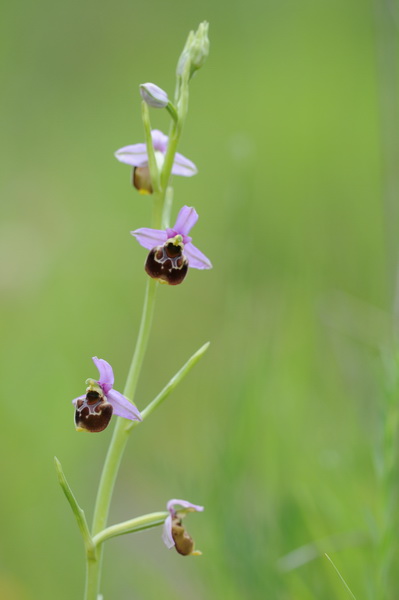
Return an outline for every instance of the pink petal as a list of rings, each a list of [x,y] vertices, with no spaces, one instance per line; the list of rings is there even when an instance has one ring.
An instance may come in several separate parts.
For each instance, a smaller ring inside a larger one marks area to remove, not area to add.
[[[198,173],[198,170],[195,164],[190,160],[179,153],[176,152],[172,169],[172,174],[177,175],[183,176],[190,177]]]
[[[175,544],[175,543],[172,536],[172,517],[169,515],[166,519],[164,523],[162,535],[162,538],[164,542],[168,549],[171,549]]]
[[[193,207],[184,206],[180,211],[177,217],[176,222],[173,228],[174,230],[183,235],[187,235],[198,219],[198,215],[196,211]]]
[[[154,148],[155,151],[159,151],[165,154],[167,148],[168,142],[168,136],[167,136],[160,131],[158,130],[152,130],[151,135]]]
[[[146,144],[142,143],[139,143],[134,145],[129,145],[121,148],[115,152],[115,156],[120,162],[134,166],[138,167],[145,166],[148,162],[148,160]]]
[[[161,230],[154,229],[148,228],[141,228],[134,231],[130,232],[143,247],[151,250],[155,247],[161,245],[165,243],[167,239],[167,235],[165,231]]]
[[[212,265],[209,259],[197,248],[191,243],[189,243],[184,245],[184,253],[187,258],[189,263],[189,267],[203,270],[204,269],[211,269]]]
[[[112,389],[107,395],[107,399],[113,408],[113,413],[118,416],[131,420],[136,420],[141,421],[142,419],[141,415],[138,409],[130,401],[117,391]]]
[[[99,378],[98,382],[103,390],[105,395],[107,395],[109,390],[112,389],[114,382],[114,377],[113,370],[111,366],[108,362],[103,359],[100,359],[96,357],[91,358],[99,371]]]
[[[173,515],[177,512],[179,512],[174,510],[174,505],[179,505],[184,508],[191,508],[196,511],[201,512],[205,509],[204,508],[203,506],[193,504],[187,501],[179,499],[172,499],[168,501],[167,506],[167,510]]]

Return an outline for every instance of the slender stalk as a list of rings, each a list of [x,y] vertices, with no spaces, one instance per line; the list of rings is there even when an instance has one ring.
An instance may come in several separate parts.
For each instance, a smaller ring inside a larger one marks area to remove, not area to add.
[[[86,579],[84,600],[97,600],[99,596],[100,573],[101,567],[101,561],[97,559],[93,559],[87,558],[86,563]]]
[[[175,155],[180,136],[181,130],[181,125],[177,123],[172,123],[171,128],[169,135],[169,140],[164,162],[161,174],[161,185],[164,195],[166,192],[167,186],[168,186]]]
[[[110,538],[135,532],[145,529],[163,524],[169,513],[168,511],[162,511],[145,515],[108,527],[102,531],[93,538],[93,542],[98,545]]]
[[[178,112],[177,119],[172,122],[168,146],[161,172],[159,172],[152,143],[150,122],[148,108],[143,102],[142,107],[142,113],[147,145],[150,171],[154,190],[153,197],[153,208],[152,227],[159,229],[162,224],[166,194],[183,123],[186,115],[188,103],[188,80],[186,76],[184,90],[183,107]],[[131,423],[124,419],[118,418],[103,467],[94,512],[92,530],[92,536],[98,538],[105,530],[114,487],[119,468],[129,435],[133,428]],[[123,394],[133,402],[140,372],[148,342],[152,320],[158,283],[152,279],[148,279],[140,327],[135,349]],[[97,549],[97,558],[93,557],[87,553],[87,572],[85,600],[97,600],[99,593],[103,548],[101,544]]]
[[[106,526],[113,491],[120,464],[130,432],[129,422],[119,417],[116,424],[102,471],[94,512],[92,531],[93,536],[102,531]],[[157,281],[148,278],[141,323],[135,350],[125,386],[124,395],[133,400],[139,375],[148,341],[151,325],[156,295]],[[85,600],[97,600],[100,582],[103,547],[98,548],[97,560],[87,556]]]
[[[128,426],[129,422],[124,419],[119,418],[116,424],[104,465],[100,482],[94,514],[92,531],[94,536],[106,526],[110,503],[117,473],[128,437],[129,430]],[[156,294],[157,282],[149,278],[147,282],[146,292],[141,323],[136,346],[124,391],[124,395],[133,401],[139,375],[148,341],[152,319]]]

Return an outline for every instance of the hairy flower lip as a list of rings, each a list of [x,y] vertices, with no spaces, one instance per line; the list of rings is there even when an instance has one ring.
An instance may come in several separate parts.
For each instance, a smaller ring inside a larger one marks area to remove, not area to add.
[[[165,230],[160,230],[148,228],[141,228],[131,232],[141,246],[151,251],[158,246],[162,246],[170,239],[180,235],[182,236],[184,247],[184,254],[188,261],[189,267],[199,269],[211,269],[212,265],[209,259],[197,248],[192,243],[192,239],[188,234],[199,218],[196,210],[192,207],[184,206],[180,211],[178,215],[174,226]]]
[[[106,361],[97,357],[91,358],[99,371],[99,380],[88,379],[85,384],[88,384],[86,394],[72,400],[72,402],[76,408],[76,414],[82,410],[82,402],[86,402],[90,393],[96,393],[100,395],[101,391],[103,395],[103,403],[111,405],[113,414],[129,420],[136,420],[141,421],[142,419],[140,412],[128,399],[119,392],[113,389],[114,381],[114,374],[111,365]]]

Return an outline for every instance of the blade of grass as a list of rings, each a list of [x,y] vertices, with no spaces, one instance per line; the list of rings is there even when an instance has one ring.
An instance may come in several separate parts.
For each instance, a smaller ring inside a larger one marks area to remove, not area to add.
[[[330,557],[327,553],[324,553],[325,556],[329,561],[335,570],[340,579],[352,598],[354,599],[352,600],[356,600],[355,596],[354,595],[350,589],[348,585],[341,574],[336,566]]]

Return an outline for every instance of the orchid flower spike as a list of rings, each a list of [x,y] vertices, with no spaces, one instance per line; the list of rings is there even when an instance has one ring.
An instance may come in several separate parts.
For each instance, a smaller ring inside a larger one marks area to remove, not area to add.
[[[184,500],[176,499],[172,499],[167,504],[167,509],[170,513],[164,523],[162,538],[166,546],[170,549],[174,546],[178,553],[185,556],[190,555],[201,555],[201,552],[194,550],[194,542],[182,524],[182,519],[190,512],[202,512],[205,508],[202,506],[196,505]],[[179,505],[183,509],[174,509],[175,505]]]
[[[213,266],[207,257],[191,243],[192,238],[188,234],[198,219],[198,214],[193,207],[184,206],[180,211],[174,226],[165,230],[161,230],[146,228],[137,229],[131,233],[142,246],[150,250],[145,266],[146,273],[163,283],[174,285],[180,284],[185,278],[189,266],[198,269],[209,269]]]
[[[148,160],[147,147],[145,143],[140,143],[127,146],[121,148],[115,152],[115,156],[120,162],[128,164],[134,167],[133,172],[133,184],[140,193],[149,194],[153,192],[148,164]],[[162,168],[169,141],[168,137],[159,130],[152,130],[151,135],[156,159],[159,171]],[[176,152],[172,169],[172,174],[181,176],[190,177],[197,173],[197,168],[193,162],[179,153]]]
[[[88,379],[86,383],[88,386],[86,390],[86,394],[76,398],[72,401],[76,408],[75,415],[75,425],[77,431],[99,432],[105,429],[109,424],[112,414],[131,420],[142,420],[141,414],[133,404],[119,392],[113,389],[114,379],[113,369],[109,363],[103,359],[93,357],[92,359],[99,372],[99,380]]]

